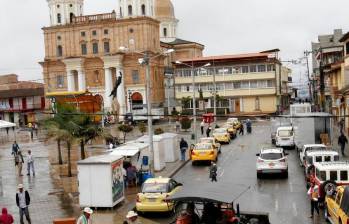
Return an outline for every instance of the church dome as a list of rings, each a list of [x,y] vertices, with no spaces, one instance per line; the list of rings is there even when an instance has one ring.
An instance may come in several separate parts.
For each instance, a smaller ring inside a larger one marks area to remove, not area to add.
[[[175,18],[174,7],[171,1],[172,0],[155,0],[155,17],[158,18]]]

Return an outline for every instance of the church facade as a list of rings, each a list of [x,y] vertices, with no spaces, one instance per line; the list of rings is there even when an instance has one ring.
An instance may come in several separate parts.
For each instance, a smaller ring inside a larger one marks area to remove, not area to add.
[[[165,103],[165,87],[164,83],[165,71],[171,71],[172,62],[179,58],[201,57],[204,46],[194,42],[177,39],[177,29],[178,21],[175,17],[173,5],[170,0],[119,0],[116,4],[116,9],[109,13],[90,15],[84,15],[84,0],[48,0],[50,16],[50,26],[43,28],[45,44],[45,57],[41,63],[43,70],[46,96],[52,97],[59,96],[72,96],[89,92],[103,97],[104,112],[117,112],[121,116],[128,112],[146,114],[146,90],[145,67],[138,63],[146,51],[151,56],[150,65],[151,89],[150,98],[153,108],[161,110]],[[117,80],[121,81],[118,86],[116,95],[117,101],[110,96]],[[169,55],[161,54],[168,49],[176,50]]]

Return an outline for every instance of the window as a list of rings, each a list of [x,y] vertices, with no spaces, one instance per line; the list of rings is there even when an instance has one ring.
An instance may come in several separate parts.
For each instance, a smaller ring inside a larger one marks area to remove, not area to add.
[[[273,80],[267,80],[267,86],[268,88],[273,87],[274,87],[274,84]]]
[[[349,55],[349,42],[347,42],[346,45],[346,55]]]
[[[324,162],[330,162],[331,160],[331,156],[325,156],[324,158]]]
[[[57,8],[60,8],[60,5],[57,5]]]
[[[96,36],[97,35],[97,31],[95,30],[93,30],[92,33],[93,36]]]
[[[264,65],[258,65],[258,72],[266,72],[266,66]]]
[[[70,7],[73,7],[72,3],[71,5],[70,3]]]
[[[72,13],[70,13],[70,23],[73,23],[74,14]]]
[[[257,87],[260,88],[266,88],[267,86],[267,81],[265,80],[259,80],[257,84]]]
[[[163,36],[166,37],[167,37],[167,28],[164,28],[163,31]]]
[[[87,53],[87,45],[85,44],[81,44],[81,53],[82,55],[86,55]]]
[[[86,32],[84,31],[82,31],[81,34],[82,37],[85,37],[86,36]]]
[[[272,64],[268,64],[267,66],[267,70],[268,72],[273,71],[275,71],[275,66]]]
[[[139,74],[138,70],[132,70],[132,76],[133,84],[139,84]]]
[[[57,23],[61,23],[61,14],[59,12],[57,15]]]
[[[57,36],[57,40],[61,40],[61,36]]]
[[[104,29],[104,34],[107,35],[108,35],[109,31],[108,29]]]
[[[145,16],[146,14],[146,7],[143,3],[141,7],[142,15]]]
[[[315,158],[315,162],[322,162],[322,156],[316,156]]]
[[[337,181],[337,171],[330,171],[330,180],[333,181]]]
[[[318,180],[325,181],[326,181],[327,177],[326,179],[326,171],[319,171],[317,168],[316,171],[316,176],[320,179]]]
[[[186,90],[186,92],[190,92],[190,86],[185,86]]]
[[[250,65],[249,68],[251,73],[253,73],[257,72],[257,70],[256,65]]]
[[[104,53],[109,53],[110,51],[110,46],[109,42],[104,42]]]
[[[61,45],[58,45],[57,48],[57,57],[62,57],[63,53],[63,50]]]
[[[249,83],[249,81],[242,81],[241,84],[241,88],[246,89],[250,88]]]
[[[250,88],[257,88],[258,82],[256,81],[250,81]]]
[[[233,82],[233,85],[234,89],[240,89],[241,87],[241,82]]]
[[[57,86],[55,87],[59,88],[63,88],[64,84],[64,76],[62,75],[57,75],[56,79],[57,77],[57,84],[56,82]]]
[[[93,54],[98,54],[98,43],[93,43],[92,46],[93,50]]]
[[[249,71],[249,67],[247,66],[242,66],[241,68],[241,72],[244,73],[248,73]]]
[[[347,170],[344,170],[340,171],[340,180],[345,181],[349,180],[348,179],[348,171]]]
[[[128,8],[128,15],[131,16],[132,16],[132,5],[129,5]]]

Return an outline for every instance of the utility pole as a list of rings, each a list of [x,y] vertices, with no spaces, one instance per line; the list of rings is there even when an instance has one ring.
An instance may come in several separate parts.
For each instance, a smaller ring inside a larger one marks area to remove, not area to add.
[[[308,59],[309,54],[313,52],[308,51],[304,51],[305,59],[306,57],[307,71],[308,82],[309,84],[308,83],[309,89],[309,96],[311,100],[311,102],[313,102],[314,104],[315,99],[313,98],[312,89],[312,82],[310,78],[309,60]]]
[[[324,112],[325,110],[325,92],[324,73],[322,63],[322,57],[320,60],[319,71],[320,69],[320,101],[321,111]]]
[[[216,79],[215,72],[213,72],[213,84],[214,88],[213,93],[214,113],[214,124],[213,128],[217,127],[216,126],[216,121],[217,111],[217,107],[216,109],[217,105],[215,104],[217,104],[216,100],[217,96]]]

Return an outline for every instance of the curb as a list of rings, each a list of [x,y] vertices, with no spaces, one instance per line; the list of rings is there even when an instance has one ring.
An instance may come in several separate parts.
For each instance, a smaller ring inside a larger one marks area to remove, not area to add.
[[[179,168],[174,169],[174,171],[168,176],[171,178],[177,174],[186,164],[188,164],[190,160],[189,159],[187,160],[178,167]]]

